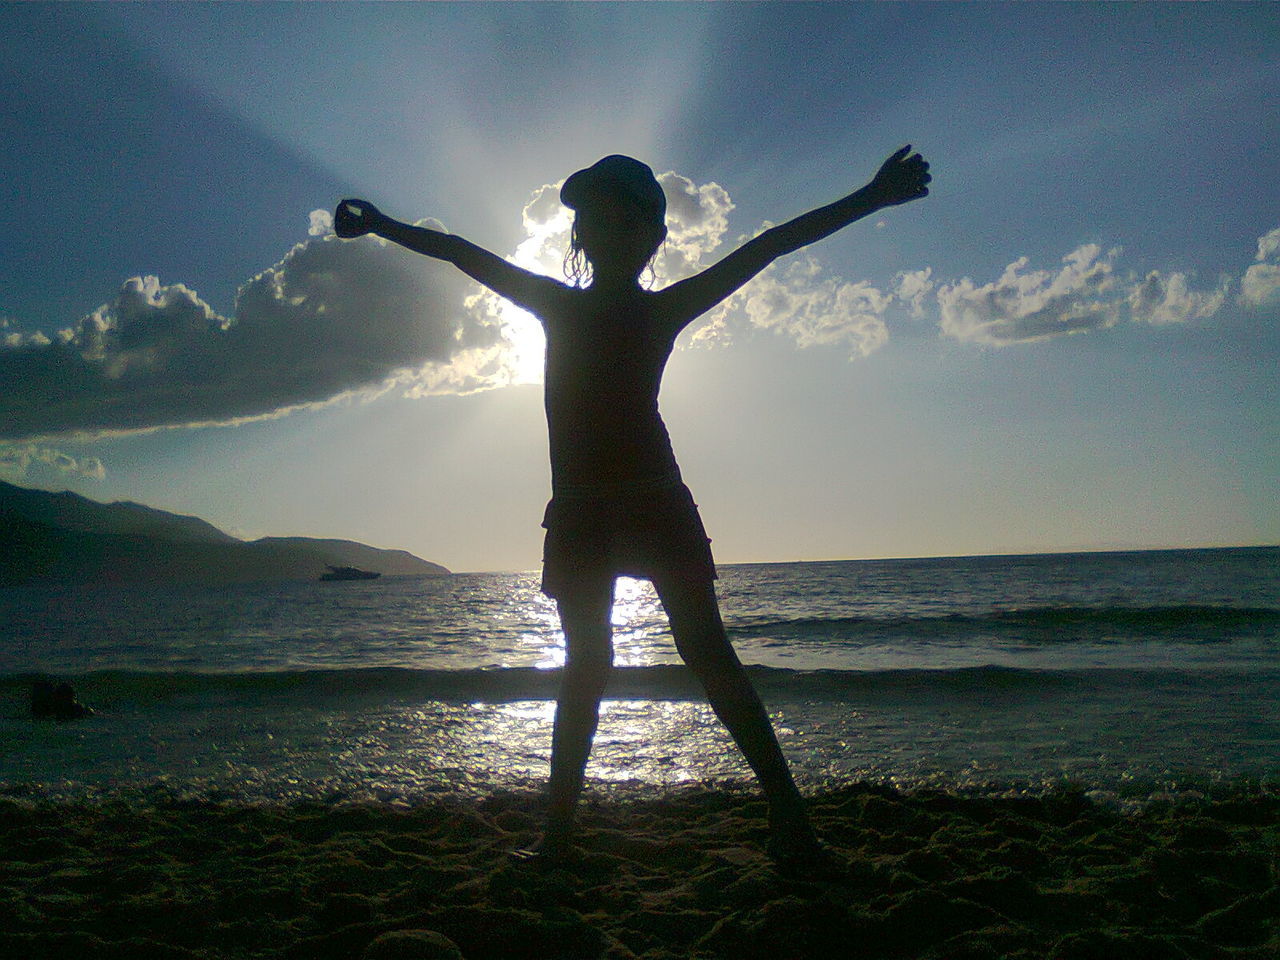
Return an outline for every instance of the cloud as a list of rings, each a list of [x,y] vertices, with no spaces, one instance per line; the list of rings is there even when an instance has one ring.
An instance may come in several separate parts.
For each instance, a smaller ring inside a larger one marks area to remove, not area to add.
[[[659,278],[659,286],[675,282],[697,273],[708,265],[706,258],[719,247],[728,226],[728,214],[735,208],[727,192],[715,182],[697,186],[691,179],[669,170],[657,177],[667,199],[667,239],[655,259],[655,270]]]
[[[465,301],[466,312],[478,323],[501,330],[502,345],[455,359],[449,368],[431,371],[409,389],[412,396],[458,391],[457,381],[492,384],[539,382],[542,375],[543,339],[539,324],[531,315],[477,284]],[[715,182],[700,185],[672,170],[656,176],[666,196],[668,236],[653,261],[652,287],[656,290],[693,274],[709,265],[708,256],[719,246],[728,226],[728,215],[734,206],[727,192]],[[573,212],[558,201],[562,181],[537,187],[522,210],[524,237],[508,259],[523,268],[568,282],[564,263],[572,232]]]
[[[0,316],[0,347],[17,348],[25,346],[45,346],[51,343],[50,337],[40,332],[4,332],[12,326],[12,321],[7,317]]]
[[[1225,302],[1231,282],[1225,278],[1215,290],[1203,292],[1189,290],[1186,274],[1176,272],[1165,275],[1151,270],[1144,279],[1133,285],[1128,300],[1131,318],[1136,321],[1159,325],[1185,322],[1213,317]]]
[[[230,424],[269,417],[356,393],[371,396],[397,387],[410,396],[468,392],[537,379],[541,369],[541,331],[528,315],[472,283],[453,268],[371,237],[347,242],[333,235],[331,213],[318,209],[308,215],[308,239],[240,288],[231,315],[221,315],[189,285],[143,275],[125,280],[116,296],[61,332],[10,333],[11,323],[0,317],[0,381],[20,385],[0,396],[0,441],[137,432],[166,427]],[[672,171],[659,176],[668,196],[670,237],[658,259],[658,286],[698,270],[725,233],[731,200],[717,183],[698,185]],[[537,272],[560,277],[573,214],[558,202],[559,183],[536,189],[522,213],[526,236],[510,259]]]
[[[1255,259],[1260,262],[1280,259],[1280,227],[1277,227],[1258,239],[1257,253]]]
[[[1028,258],[1022,257],[1009,264],[996,281],[979,286],[967,277],[940,287],[937,292],[942,332],[957,339],[999,345],[1030,341],[1113,326],[1121,317],[1114,266],[1118,248],[1103,254],[1100,247],[1092,244],[1079,247],[1064,257],[1058,271],[1026,271]]]
[[[559,202],[559,192],[562,182],[544,185],[536,189],[522,211],[522,220],[525,236],[510,259],[524,268],[562,279],[565,253],[568,248],[573,216],[572,212]]]
[[[789,339],[802,348],[833,344],[848,348],[851,357],[866,357],[886,343],[890,334],[884,316],[895,301],[905,303],[916,317],[924,316],[927,301],[936,286],[931,268],[897,274],[890,294],[867,281],[851,282],[828,272],[817,258],[807,253],[772,265],[696,323],[693,342],[705,346],[729,344],[746,332],[766,330]],[[694,274],[713,263],[727,233],[734,204],[726,189],[714,182],[700,184],[672,170],[657,176],[667,199],[668,238],[654,259],[655,290]],[[571,235],[572,213],[558,202],[560,183],[543,185],[534,191],[522,214],[525,236],[510,259],[518,265],[564,279],[563,258]],[[540,343],[526,332],[537,322],[491,293],[478,288],[467,303],[472,314],[499,324],[522,358],[509,365],[525,372],[516,379],[536,379],[540,374]],[[518,345],[525,340],[534,345],[525,350]]]
[[[932,268],[927,267],[921,270],[898,273],[894,278],[893,285],[894,296],[900,301],[910,304],[912,315],[917,319],[924,316],[924,303],[936,284],[931,280]]]
[[[1214,318],[1227,302],[1235,279],[1223,275],[1213,288],[1192,290],[1190,277],[1184,272],[1151,270],[1141,277],[1133,273],[1120,274],[1115,265],[1119,248],[1103,253],[1097,245],[1084,245],[1063,258],[1063,267],[1056,271],[1026,271],[1028,260],[1025,256],[1008,265],[999,280],[980,286],[968,278],[940,286],[937,294],[942,332],[957,339],[995,345],[1007,345],[1109,327],[1124,320],[1155,325],[1179,324]],[[1240,277],[1240,304],[1257,307],[1280,302],[1280,228],[1273,229],[1258,239],[1255,261]],[[912,274],[901,274],[895,295],[910,300]]]
[[[1248,306],[1259,307],[1280,301],[1280,226],[1259,238],[1255,263],[1247,268],[1241,282],[1241,302]]]
[[[1100,246],[1088,243],[1067,254],[1056,271],[1027,270],[1028,258],[1022,257],[1009,264],[997,280],[981,286],[966,278],[939,286],[936,296],[942,333],[959,340],[1000,346],[1043,340],[1054,337],[1108,328],[1125,320],[1158,325],[1182,323],[1214,317],[1226,302],[1232,280],[1223,277],[1212,290],[1192,290],[1187,273],[1152,270],[1143,277],[1117,271],[1116,262],[1121,250],[1115,247],[1104,254]]]
[[[691,275],[707,265],[705,258],[720,245],[728,225],[728,214],[734,207],[726,191],[715,182],[699,185],[672,170],[656,176],[667,199],[667,239],[654,261],[657,288]],[[570,242],[573,212],[559,202],[560,182],[538,186],[521,212],[525,236],[509,259],[520,266],[564,280],[564,258]]]
[[[894,298],[865,281],[853,283],[828,274],[817,260],[807,254],[772,265],[710,313],[708,322],[694,333],[694,342],[702,344],[724,344],[731,341],[741,328],[768,330],[787,337],[803,348],[821,345],[842,345],[849,349],[852,357],[866,357],[887,342],[888,332],[883,315]]]
[[[309,224],[308,235],[321,237],[333,234],[333,214],[326,210],[318,209],[312,211],[309,215]]]
[[[106,476],[102,461],[95,457],[76,458],[61,451],[33,444],[0,444],[0,478],[13,481],[26,480],[34,472],[50,473],[61,478],[69,476],[100,480]]]
[[[353,395],[400,389],[410,396],[471,392],[540,378],[543,336],[535,320],[447,266],[372,237],[348,242],[333,236],[331,215],[319,210],[309,214],[308,239],[240,288],[231,315],[221,315],[190,286],[141,275],[125,281],[116,297],[57,332],[16,332],[10,319],[0,316],[0,425],[0,470],[12,475],[31,466],[98,476],[102,465],[91,458],[77,460],[21,441],[241,422]],[[1194,290],[1186,273],[1153,270],[1140,277],[1117,269],[1119,250],[1088,244],[1069,252],[1053,270],[1030,270],[1028,257],[1016,258],[994,281],[980,284],[969,278],[939,283],[930,267],[897,273],[885,291],[868,281],[851,282],[830,273],[808,252],[776,262],[700,321],[693,341],[708,345],[728,343],[745,332],[767,330],[802,346],[841,345],[855,358],[868,356],[888,341],[887,313],[896,303],[919,319],[935,303],[943,334],[964,341],[1003,346],[1107,328],[1125,320],[1161,325],[1214,317],[1228,299],[1230,279],[1208,290]],[[710,266],[723,242],[734,205],[725,189],[668,171],[658,176],[668,200],[668,240],[656,258],[657,288]],[[573,214],[558,202],[559,183],[535,189],[522,213],[525,236],[509,259],[536,272],[562,277]],[[1259,239],[1256,259],[1241,279],[1240,302],[1254,307],[1280,300],[1280,232],[1279,227]]]
[[[0,439],[16,440],[55,435],[137,431],[169,426],[227,423],[273,415],[301,405],[320,403],[354,392],[378,392],[417,375],[449,379],[460,389],[479,386],[460,373],[441,374],[454,360],[496,347],[500,331],[461,308],[467,282],[451,268],[372,238],[347,241],[314,232],[326,227],[323,216],[311,215],[313,237],[239,288],[233,317],[221,316],[184,283],[163,284],[154,276],[138,276],[125,281],[116,297],[54,336],[6,334],[0,349],[0,382],[19,385],[0,394]]]
[[[826,273],[816,259],[808,255],[771,266],[703,319],[693,340],[704,345],[728,343],[743,330],[764,329],[789,337],[802,347],[824,344],[846,344],[855,356],[865,356],[883,344],[889,336],[882,316],[892,298],[866,283],[849,283]],[[654,290],[699,272],[711,264],[728,230],[728,219],[734,205],[726,189],[714,182],[700,184],[672,170],[656,175],[667,199],[667,239],[654,258]],[[560,183],[539,186],[522,212],[526,236],[510,259],[523,267],[563,278],[563,257],[570,240],[573,213],[558,202]],[[521,325],[534,322],[490,292],[478,290],[467,303],[474,314],[500,322],[519,353]],[[534,379],[540,372],[540,358],[535,357],[536,365],[524,359],[513,364]]]

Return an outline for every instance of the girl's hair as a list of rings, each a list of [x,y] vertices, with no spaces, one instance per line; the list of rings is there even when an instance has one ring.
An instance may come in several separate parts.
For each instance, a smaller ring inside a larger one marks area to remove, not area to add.
[[[575,216],[571,229],[569,246],[565,254],[563,262],[563,268],[566,278],[573,286],[582,287],[587,285],[591,278],[591,267],[579,239],[577,217]]]
[[[576,214],[571,229],[569,246],[563,260],[563,271],[568,281],[574,286],[583,287],[589,284],[592,278],[592,267],[578,236],[578,217]],[[642,273],[641,285],[650,290],[657,282],[659,278],[653,262],[666,243],[665,237],[656,248],[646,264],[645,271],[648,275],[647,284]]]

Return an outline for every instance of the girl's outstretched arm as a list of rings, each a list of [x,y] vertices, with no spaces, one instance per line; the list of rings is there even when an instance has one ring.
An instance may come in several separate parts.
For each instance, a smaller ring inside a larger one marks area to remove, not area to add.
[[[452,263],[473,279],[518,305],[540,315],[548,300],[568,288],[551,278],[525,270],[458,236],[397,221],[381,213],[373,204],[357,199],[345,199],[338,204],[334,220],[335,233],[341,238],[351,238],[373,233],[415,252]]]
[[[928,195],[929,166],[919,154],[910,155],[911,146],[907,144],[888,158],[869,184],[842,199],[763,232],[705,271],[670,286],[658,294],[668,302],[670,314],[687,323],[719,303],[778,258],[826,237],[853,222],[885,207],[905,203]]]

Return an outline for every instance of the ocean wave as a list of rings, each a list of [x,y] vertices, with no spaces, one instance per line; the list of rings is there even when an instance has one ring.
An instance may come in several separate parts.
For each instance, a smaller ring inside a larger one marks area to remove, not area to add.
[[[67,677],[87,704],[106,709],[153,706],[165,703],[239,703],[245,706],[295,704],[453,702],[500,702],[555,699],[560,681],[559,669],[517,668],[444,670],[387,667],[348,669],[240,672],[158,672],[98,671]],[[1031,669],[989,666],[948,669],[802,670],[751,665],[745,669],[762,696],[769,702],[876,700],[926,701],[944,697],[1045,696],[1085,690],[1147,690],[1169,684],[1179,687],[1270,684],[1280,682],[1280,671],[1255,671],[1092,668],[1082,669]],[[706,696],[693,673],[682,664],[614,668],[605,697],[611,699],[700,700]],[[40,674],[0,675],[0,700],[10,716]]]
[[[1218,643],[1241,639],[1280,639],[1280,609],[1204,605],[1144,606],[1051,606],[987,611],[982,613],[903,616],[804,617],[791,619],[736,619],[726,623],[731,637],[740,638],[835,642],[882,642],[886,640],[960,640],[976,637],[996,637],[1034,643],[1171,640],[1201,643]]]

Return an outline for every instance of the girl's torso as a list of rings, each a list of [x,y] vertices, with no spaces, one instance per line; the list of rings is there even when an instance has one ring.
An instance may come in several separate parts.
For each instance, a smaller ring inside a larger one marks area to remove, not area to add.
[[[625,485],[679,477],[668,434],[658,410],[658,395],[663,372],[679,328],[662,316],[656,295],[639,289],[610,296],[590,289],[570,291],[542,316],[546,335],[545,401],[549,432],[553,491]]]

